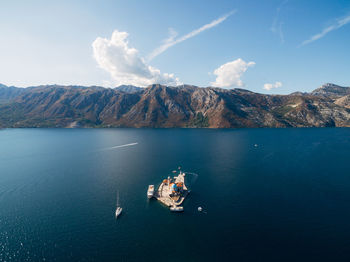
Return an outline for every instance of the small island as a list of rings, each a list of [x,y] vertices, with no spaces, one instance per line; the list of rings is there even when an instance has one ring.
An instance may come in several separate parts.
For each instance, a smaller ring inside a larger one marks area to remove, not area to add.
[[[170,208],[170,210],[175,212],[179,212],[183,211],[183,206],[181,206],[186,197],[189,192],[188,188],[186,186],[185,182],[185,178],[186,174],[180,170],[178,171],[172,171],[178,175],[171,178],[170,176],[162,181],[157,191],[153,193],[153,197],[154,197],[159,201]],[[150,188],[155,188],[151,184],[149,188],[148,194],[149,196]]]

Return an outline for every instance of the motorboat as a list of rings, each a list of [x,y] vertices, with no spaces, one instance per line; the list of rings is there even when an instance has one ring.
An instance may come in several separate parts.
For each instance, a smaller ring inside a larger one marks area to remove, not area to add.
[[[183,210],[183,206],[171,206],[170,209],[170,211],[175,212],[183,212],[184,208]]]
[[[147,192],[147,196],[149,199],[153,197],[154,195],[154,185],[149,185]]]

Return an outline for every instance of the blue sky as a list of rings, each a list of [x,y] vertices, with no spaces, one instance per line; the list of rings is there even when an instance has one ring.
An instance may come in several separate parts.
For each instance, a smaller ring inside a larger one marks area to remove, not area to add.
[[[254,1],[240,0],[232,1],[51,1],[5,1],[0,1],[0,83],[25,87],[42,84],[69,84],[114,86],[127,83],[145,85],[155,81],[166,84],[182,83],[203,86],[213,85],[228,88],[240,87],[257,92],[282,94],[298,91],[310,91],[327,82],[350,86],[349,70],[350,66],[350,1],[283,0],[279,1]],[[161,47],[170,35],[174,38],[167,43],[174,43],[168,49],[151,59],[151,55],[157,48]],[[190,33],[203,27],[203,30],[192,35]],[[183,41],[177,41],[187,35]],[[215,24],[218,19],[224,20]],[[205,27],[214,22],[213,26]]]

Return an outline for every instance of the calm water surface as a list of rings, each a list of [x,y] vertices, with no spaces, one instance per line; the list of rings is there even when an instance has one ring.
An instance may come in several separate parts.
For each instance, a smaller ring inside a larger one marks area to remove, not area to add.
[[[233,130],[153,129],[0,129],[0,261],[345,261],[350,261],[350,129],[241,129]],[[157,184],[179,165],[185,170],[199,175],[188,175],[191,193],[184,203],[185,212],[181,214],[172,213],[158,202],[147,200],[146,191],[149,184]],[[117,221],[114,216],[117,190],[119,190],[123,214]],[[130,147],[109,148],[130,143],[139,143]],[[197,206],[202,206],[206,213],[198,213]]]

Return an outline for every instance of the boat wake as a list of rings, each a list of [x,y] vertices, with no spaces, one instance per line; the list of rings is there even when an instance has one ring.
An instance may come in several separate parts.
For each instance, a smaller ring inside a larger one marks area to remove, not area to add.
[[[104,151],[111,150],[119,148],[127,147],[136,145],[138,144],[136,141],[135,143],[131,143],[122,145],[115,146],[102,149],[99,151]]]
[[[187,175],[192,175],[192,178],[189,182],[190,185],[196,184],[194,183],[196,182],[198,178],[198,174],[197,173],[189,172],[183,172]]]

